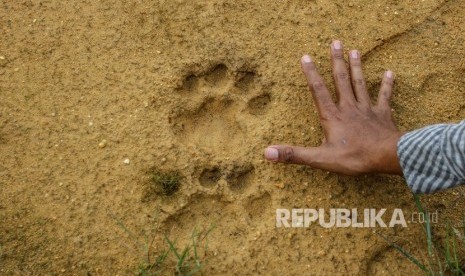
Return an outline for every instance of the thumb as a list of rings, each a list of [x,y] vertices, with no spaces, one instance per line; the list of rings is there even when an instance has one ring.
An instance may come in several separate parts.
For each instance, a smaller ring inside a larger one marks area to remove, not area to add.
[[[317,160],[321,158],[321,147],[301,147],[285,145],[272,145],[265,149],[264,153],[265,159],[275,162],[285,163],[306,165],[316,167],[318,163]]]

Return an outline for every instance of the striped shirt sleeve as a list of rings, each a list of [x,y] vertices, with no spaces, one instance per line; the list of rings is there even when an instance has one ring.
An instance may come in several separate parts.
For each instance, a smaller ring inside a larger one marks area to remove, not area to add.
[[[430,126],[404,134],[400,139],[397,146],[397,151],[400,163],[403,173],[408,185],[414,193],[432,193],[443,189],[450,188],[465,183],[465,120],[457,124],[440,124]]]

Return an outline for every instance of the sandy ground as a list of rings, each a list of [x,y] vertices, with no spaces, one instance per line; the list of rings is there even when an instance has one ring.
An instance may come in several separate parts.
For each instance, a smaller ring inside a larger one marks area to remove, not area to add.
[[[370,94],[375,97],[383,70],[390,69],[398,74],[393,107],[400,128],[406,130],[438,122],[451,122],[465,118],[465,16],[465,2],[460,0],[371,0],[331,1],[327,0],[257,1],[194,0],[146,1],[62,1],[21,0],[0,2],[0,154],[0,275],[58,274],[93,275],[132,274],[144,260],[144,253],[139,244],[146,237],[154,238],[153,253],[164,247],[163,233],[181,245],[188,241],[194,228],[204,229],[216,225],[209,237],[209,248],[203,256],[205,274],[268,275],[299,274],[422,274],[419,270],[380,237],[380,233],[401,244],[417,256],[425,256],[425,239],[420,225],[412,224],[405,228],[325,228],[315,225],[305,229],[275,229],[275,208],[402,208],[407,217],[417,210],[403,178],[383,176],[345,177],[297,166],[274,165],[263,161],[262,152],[266,145],[280,143],[315,146],[323,139],[317,114],[299,67],[300,56],[308,52],[318,61],[320,70],[329,81],[331,76],[327,47],[333,38],[342,40],[347,48],[361,49]],[[423,198],[430,209],[439,211],[441,220],[462,217],[465,191],[461,188]],[[180,191],[168,197],[147,192],[150,168],[179,172],[182,177]],[[134,234],[124,232],[116,219]]]

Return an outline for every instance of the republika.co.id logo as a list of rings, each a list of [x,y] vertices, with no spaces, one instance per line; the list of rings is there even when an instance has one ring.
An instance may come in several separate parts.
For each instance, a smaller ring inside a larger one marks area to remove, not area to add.
[[[391,215],[386,214],[387,209],[381,209],[367,208],[360,212],[356,208],[352,209],[340,208],[333,208],[329,209],[329,213],[325,213],[325,209],[300,209],[276,209],[276,228],[306,228],[313,224],[317,224],[324,228],[341,227],[357,227],[362,228],[385,227],[394,227],[396,226],[407,227],[407,223],[402,209],[397,208],[393,210]],[[425,217],[422,222],[422,217],[423,213],[414,213],[410,222],[417,223],[424,223]],[[429,218],[431,222],[437,223],[437,211]]]

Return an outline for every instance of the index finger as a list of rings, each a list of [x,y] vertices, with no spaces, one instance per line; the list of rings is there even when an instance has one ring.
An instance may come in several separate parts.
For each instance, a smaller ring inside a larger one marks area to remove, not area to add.
[[[308,85],[312,92],[313,98],[317,107],[319,113],[321,118],[327,118],[333,114],[334,114],[337,108],[333,100],[329,91],[324,83],[324,81],[320,74],[317,72],[316,67],[310,56],[304,55],[301,60],[301,64],[303,72],[306,77]]]

